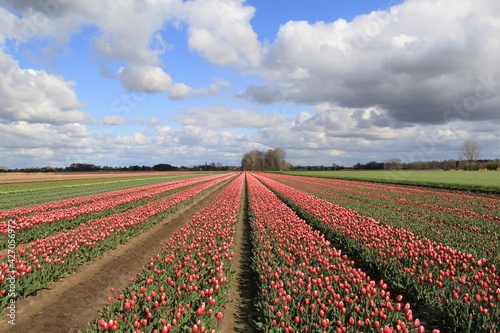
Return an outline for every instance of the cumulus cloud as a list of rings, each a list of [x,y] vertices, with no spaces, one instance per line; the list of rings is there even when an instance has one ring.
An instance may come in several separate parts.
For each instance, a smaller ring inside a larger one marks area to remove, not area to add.
[[[195,126],[211,128],[232,128],[236,127],[243,128],[258,128],[266,126],[273,126],[283,122],[286,118],[285,116],[272,114],[272,115],[262,113],[255,111],[249,111],[241,109],[235,109],[220,105],[215,105],[207,107],[197,107],[188,109],[173,118],[185,126]]]
[[[129,121],[126,119],[118,115],[106,115],[103,120],[103,123],[106,125],[118,125],[129,124]]]
[[[134,132],[132,135],[128,136],[118,135],[113,141],[119,145],[127,146],[125,147],[131,148],[135,146],[139,146],[141,147],[147,144],[148,140],[147,136],[144,134],[140,132]]]
[[[1,7],[0,8],[0,22],[2,22],[1,26],[0,27],[0,45],[4,43],[7,38],[13,38],[15,35],[15,29],[18,24],[19,24],[19,20],[16,16],[5,9]]]
[[[160,74],[161,55],[171,48],[168,42],[169,35],[165,37],[162,30],[167,24],[187,29],[189,49],[200,53],[212,63],[224,65],[257,66],[260,62],[261,50],[257,37],[250,23],[256,8],[247,5],[241,0],[150,1],[133,1],[119,2],[108,0],[91,0],[83,2],[25,0],[21,1],[3,0],[3,4],[9,9],[20,14],[20,19],[3,9],[0,13],[0,17],[6,25],[4,29],[15,35],[18,42],[25,42],[36,37],[50,37],[60,43],[66,43],[72,34],[76,33],[84,26],[92,26],[97,28],[98,32],[91,40],[95,51],[106,60],[125,62],[124,73],[120,77],[122,84],[129,89],[147,92],[165,91],[166,73]],[[157,72],[153,75],[161,82],[145,84],[137,81],[132,72],[137,73],[140,69],[155,68]],[[186,89],[177,85],[171,94],[174,99],[182,99],[186,96]],[[103,70],[103,76],[112,77],[108,70]]]
[[[192,93],[193,89],[193,88],[190,87],[183,83],[176,83],[169,89],[168,94],[169,98],[173,100],[184,100]]]
[[[287,101],[313,105],[324,102],[328,102],[351,108],[362,108],[377,107],[386,112],[384,122],[392,120],[395,126],[415,124],[441,124],[460,119],[468,121],[492,120],[500,118],[498,107],[500,103],[500,70],[493,55],[500,55],[500,46],[492,36],[500,35],[500,7],[495,0],[483,0],[473,3],[463,0],[453,1],[423,1],[406,1],[385,11],[375,11],[369,14],[358,16],[349,22],[342,19],[332,22],[289,21],[281,27],[274,42],[266,48],[260,72],[267,85],[279,85]],[[250,100],[263,103],[265,99],[260,101],[251,94],[246,94]],[[374,114],[373,121],[383,121]]]
[[[15,150],[22,147],[24,149],[40,149],[57,150],[62,148],[69,149],[75,149],[83,147],[89,144],[90,133],[84,125],[76,124],[55,125],[49,124],[33,124],[23,121],[6,124],[0,122],[0,140],[2,143],[2,148],[7,149]],[[17,140],[11,140],[14,136]]]
[[[179,101],[187,99],[190,95],[203,95],[207,96],[216,94],[219,90],[221,86],[225,86],[229,84],[224,80],[216,80],[215,82],[206,87],[198,88],[193,88],[183,83],[177,83],[173,84],[171,88],[168,91],[168,95],[170,99]]]
[[[227,0],[225,1],[215,0],[184,1],[184,5],[185,20],[189,26],[188,30],[189,36],[188,42],[190,49],[197,51],[204,55],[210,62],[222,65],[235,64],[253,66],[259,66],[261,54],[260,45],[257,36],[252,27],[250,21],[254,14],[255,8],[250,6],[246,6],[243,0]]]
[[[249,84],[246,88],[245,92],[237,95],[237,97],[242,97],[254,102],[262,104],[270,104],[278,102],[284,99],[283,93],[278,88],[274,88],[267,85],[261,85]]]
[[[11,56],[0,51],[0,119],[11,121],[24,121],[34,123],[36,122],[54,124],[77,123],[90,123],[94,121],[89,115],[78,110],[83,107],[77,97],[73,89],[75,83],[71,81],[67,81],[63,78],[59,76],[49,74],[43,70],[23,69],[19,65]]]
[[[172,80],[170,76],[164,72],[162,68],[149,66],[143,66],[132,65],[119,68],[119,76],[123,86],[132,91],[137,91],[141,92],[154,93],[162,92],[168,90],[172,84]]]

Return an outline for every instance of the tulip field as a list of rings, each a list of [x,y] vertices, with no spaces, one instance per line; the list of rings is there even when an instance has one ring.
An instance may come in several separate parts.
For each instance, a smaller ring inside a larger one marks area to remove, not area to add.
[[[5,323],[12,317],[12,304],[39,297],[37,292],[50,289],[72,272],[83,270],[152,228],[163,223],[180,208],[196,205],[204,194],[212,193],[206,204],[199,205],[179,229],[166,239],[157,239],[157,250],[151,250],[141,269],[128,274],[124,283],[108,285],[92,319],[76,326],[81,332],[243,332],[237,321],[251,321],[252,332],[316,332],[355,333],[359,332],[500,333],[500,197],[406,186],[266,173],[227,173],[205,174],[131,187],[35,203],[15,205],[0,211],[0,310]],[[244,274],[239,260],[240,255],[251,258],[252,285],[245,285],[258,314],[243,313],[232,297]],[[236,238],[242,232],[251,247],[247,249]],[[0,325],[0,330],[16,331],[16,325]],[[238,318],[229,315],[234,307]],[[60,332],[55,325],[47,331]]]
[[[490,249],[497,249],[500,230],[498,210],[500,199],[478,198],[489,211],[482,214],[475,214],[477,206],[475,201],[453,199],[453,193],[448,196],[440,192],[445,197],[439,205],[421,205],[428,209],[444,210],[451,214],[460,214],[476,217],[473,224],[464,222],[442,223],[426,215],[406,222],[405,227],[396,227],[388,223],[383,223],[306,192],[316,192],[329,191],[323,180],[312,180],[317,182],[313,189],[305,185],[300,177],[267,175],[258,177],[261,181],[272,189],[285,201],[320,230],[331,240],[351,253],[355,253],[367,267],[380,273],[386,282],[410,296],[419,304],[423,305],[445,322],[447,327],[454,332],[500,332],[500,273],[497,269],[498,261],[498,252]],[[461,240],[461,250],[448,245],[446,233],[451,233]],[[478,236],[484,233],[488,236],[480,240],[482,247],[475,247]],[[386,198],[387,209],[390,213],[390,200]],[[331,184],[330,191],[336,193],[336,186]],[[454,209],[445,207],[445,201],[450,205],[455,205]],[[416,206],[418,201],[413,193],[412,200]],[[420,225],[435,222],[434,227]],[[294,188],[281,182],[294,183]],[[477,256],[470,253],[467,249],[474,250]],[[411,189],[402,189],[406,194]],[[491,254],[484,257],[480,254]]]

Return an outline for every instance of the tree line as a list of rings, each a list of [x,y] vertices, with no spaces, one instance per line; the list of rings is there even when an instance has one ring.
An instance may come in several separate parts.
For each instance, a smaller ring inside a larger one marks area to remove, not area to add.
[[[265,152],[257,150],[253,150],[244,154],[242,160],[241,164],[242,170],[249,171],[277,171],[290,169],[290,164],[285,160],[286,156],[285,150],[281,148],[275,148],[273,149],[269,149]]]
[[[50,166],[42,167],[35,167],[11,169],[6,167],[0,167],[0,172],[21,172],[32,173],[45,172],[49,173],[56,172],[114,172],[147,171],[231,171],[238,170],[239,166],[225,166],[220,163],[213,163],[208,164],[207,163],[199,165],[177,167],[167,163],[161,163],[151,166],[142,165],[118,166],[102,166],[89,163],[73,163],[66,167],[54,167]]]

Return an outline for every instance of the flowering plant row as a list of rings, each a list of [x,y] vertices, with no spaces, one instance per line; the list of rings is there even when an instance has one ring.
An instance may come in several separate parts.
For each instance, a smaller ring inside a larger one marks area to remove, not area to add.
[[[162,219],[169,210],[176,209],[202,192],[234,176],[230,174],[226,174],[176,193],[170,196],[153,201],[122,213],[89,222],[71,230],[43,239],[38,239],[30,244],[21,244],[16,250],[15,256],[2,257],[0,253],[0,313],[4,312],[8,297],[11,301],[21,295],[26,296],[34,291],[42,288],[48,283],[56,280],[67,272],[74,270],[79,265],[114,247],[139,233]],[[15,280],[16,286],[14,295],[8,295],[6,291],[11,279]]]
[[[247,179],[252,228],[252,239],[254,246],[254,266],[260,277],[260,300],[258,305],[264,316],[262,327],[265,332],[425,332],[424,328],[413,314],[409,304],[402,304],[402,295],[394,296],[387,290],[387,286],[382,280],[377,283],[361,270],[353,267],[353,261],[336,249],[317,231],[300,218],[274,194],[251,175]]]
[[[329,234],[329,237],[340,243],[351,251],[356,252],[367,263],[383,273],[385,279],[415,296],[421,303],[437,314],[442,314],[442,318],[456,332],[498,332],[500,325],[500,277],[494,264],[489,264],[486,258],[477,259],[471,255],[415,235],[407,230],[381,224],[372,219],[301,191],[282,184],[260,174],[259,179],[275,191],[294,207],[310,217],[310,221]]]
[[[231,263],[233,256],[233,241],[235,226],[240,208],[244,177],[243,173],[234,180],[207,206],[194,215],[185,227],[171,237],[160,253],[151,257],[144,271],[137,276],[132,278],[130,283],[122,292],[112,289],[113,295],[109,297],[100,317],[87,327],[87,332],[119,331],[124,332],[216,332],[218,321],[224,316],[220,310],[227,301],[226,295],[231,274]]]
[[[491,197],[408,187],[354,181],[285,175],[269,175],[267,177],[282,183],[309,193],[346,208],[355,210],[362,215],[367,215],[384,224],[406,229],[420,236],[474,255],[479,258],[484,257],[496,265],[500,265],[500,199]]]
[[[29,229],[39,224],[44,224],[67,219],[74,219],[75,217],[88,214],[111,209],[120,205],[135,202],[142,199],[153,198],[167,192],[180,188],[189,186],[215,177],[217,176],[211,176],[151,185],[135,188],[109,192],[81,197],[68,199],[36,206],[22,207],[17,208],[7,211],[0,212],[0,228],[0,234],[7,235],[7,229],[8,219],[16,219],[16,230]]]

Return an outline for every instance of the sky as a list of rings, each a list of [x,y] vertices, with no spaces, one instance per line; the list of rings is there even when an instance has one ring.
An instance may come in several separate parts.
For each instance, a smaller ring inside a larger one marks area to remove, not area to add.
[[[395,1],[368,0],[354,1],[324,0],[126,0],[0,0],[0,165],[12,168],[53,166],[64,167],[74,163],[90,163],[102,166],[154,165],[160,163],[182,166],[216,163],[240,166],[243,154],[250,151],[282,147],[292,165],[346,165],[397,158],[404,162],[457,159],[464,140],[476,140],[481,147],[483,159],[500,158],[500,2],[496,0],[417,0]]]

